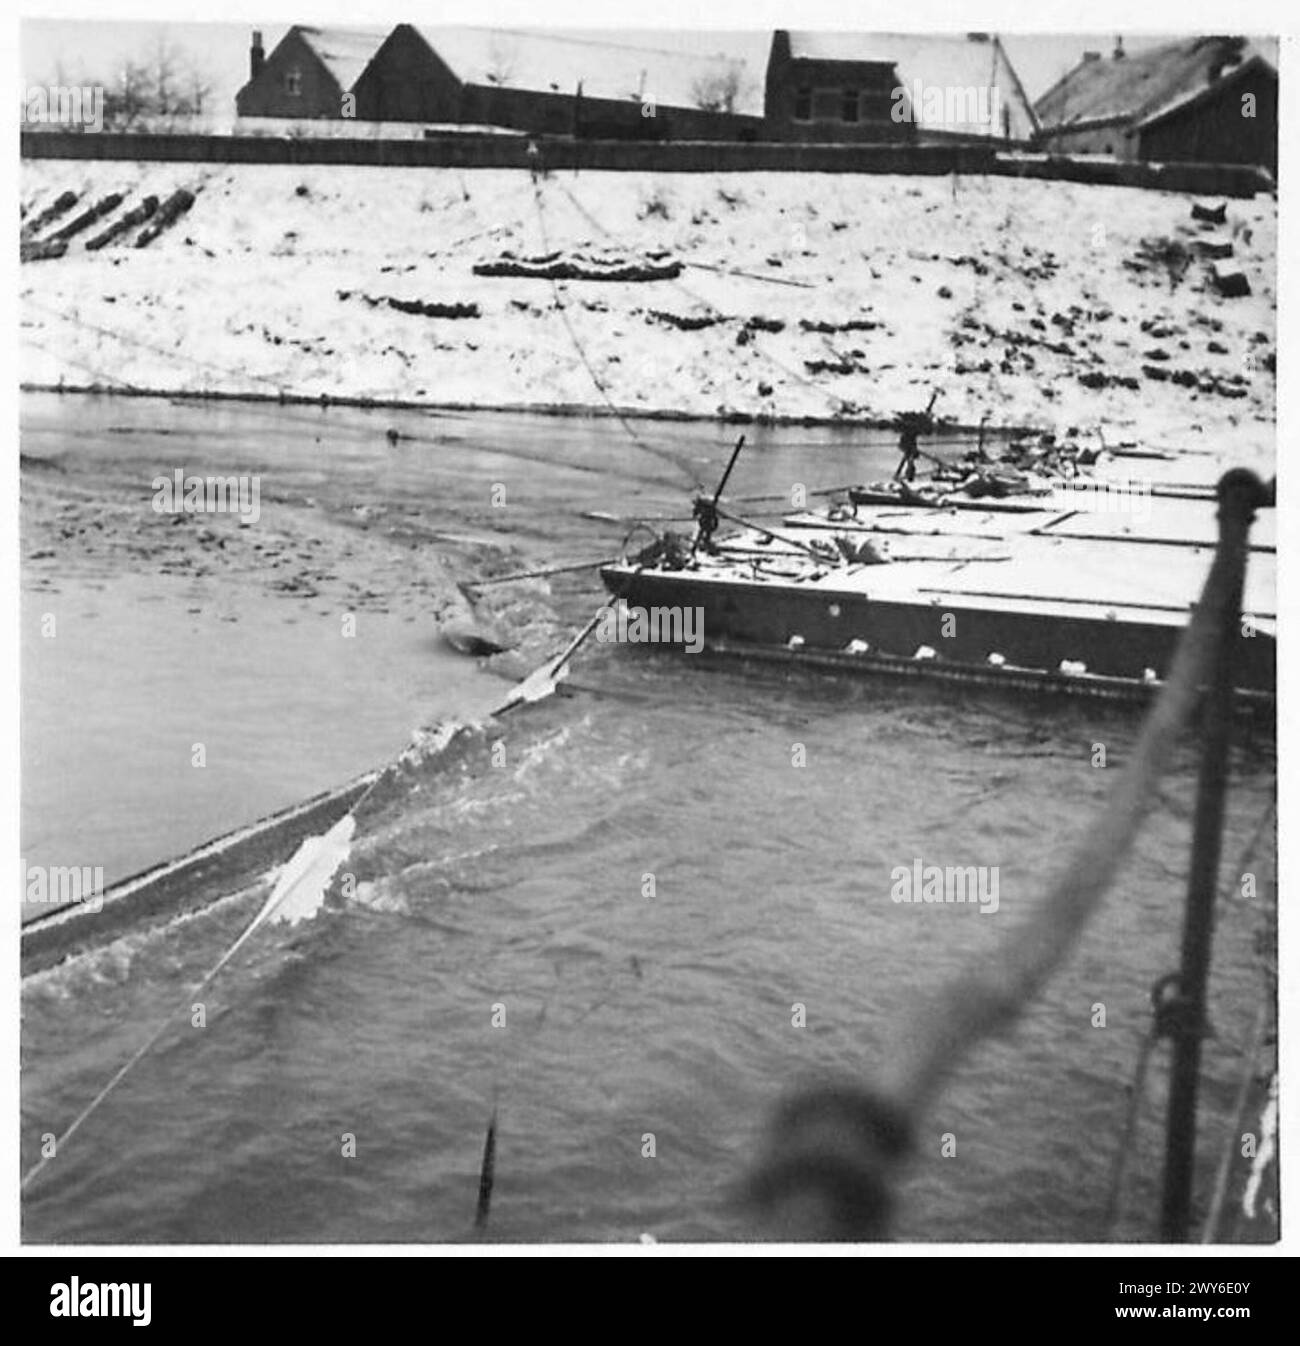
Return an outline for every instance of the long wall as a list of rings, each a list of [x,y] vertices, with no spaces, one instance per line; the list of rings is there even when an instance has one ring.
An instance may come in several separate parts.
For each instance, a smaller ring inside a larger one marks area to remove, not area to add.
[[[1246,198],[1272,186],[1265,175],[1247,165],[1122,162],[1041,155],[1005,154],[987,145],[883,145],[540,139],[542,164],[546,169],[659,172],[810,172],[919,175],[994,175],[1054,179]],[[380,140],[291,137],[99,134],[56,131],[23,131],[19,148],[23,158],[400,166],[405,167],[530,168],[527,136],[506,134],[438,136],[420,140]]]

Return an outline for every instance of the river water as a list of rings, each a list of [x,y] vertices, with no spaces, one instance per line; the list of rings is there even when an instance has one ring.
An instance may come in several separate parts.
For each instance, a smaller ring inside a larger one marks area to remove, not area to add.
[[[399,799],[363,816],[349,866],[358,888],[310,924],[263,932],[206,995],[206,1027],[192,1027],[186,993],[258,910],[264,887],[28,979],[23,986],[23,1169],[169,1013],[176,1024],[38,1179],[24,1203],[24,1239],[41,1242],[440,1242],[472,1237],[485,1128],[497,1108],[496,1178],[487,1237],[505,1241],[736,1240],[760,1233],[735,1195],[768,1110],[789,1084],[822,1077],[879,1079],[937,988],[994,952],[1037,900],[1104,797],[1139,728],[1131,710],[839,678],[589,642],[575,663],[572,692],[512,716],[453,763],[427,760]],[[523,648],[484,666],[448,653],[435,632],[459,579],[611,554],[631,525],[585,517],[683,514],[692,478],[715,482],[735,433],[714,425],[638,425],[638,448],[614,422],[33,397],[23,404],[23,848],[28,863],[103,863],[110,881],[387,759],[418,725],[470,715],[589,618],[602,597],[593,572],[492,589],[481,614]],[[1103,912],[1010,1036],[978,1049],[919,1127],[916,1158],[900,1176],[894,1236],[906,1240],[1096,1240],[1153,982],[1176,965],[1195,781],[1195,744],[1187,743]],[[1272,953],[1264,903],[1227,899],[1219,911],[1201,1123],[1201,1205],[1221,1153]],[[753,430],[728,494],[780,494],[877,476],[893,466],[892,444],[820,429]],[[261,521],[175,548],[145,510],[152,477],[184,469],[261,476]],[[891,871],[915,862],[998,868],[999,912],[891,902]],[[1160,1174],[1164,1057],[1157,1053],[1116,1236],[1153,1237]],[[1231,871],[1274,792],[1273,738],[1250,728],[1235,746],[1224,866]],[[357,639],[339,641],[340,612],[358,613]],[[40,634],[49,611],[61,617],[57,640]]]

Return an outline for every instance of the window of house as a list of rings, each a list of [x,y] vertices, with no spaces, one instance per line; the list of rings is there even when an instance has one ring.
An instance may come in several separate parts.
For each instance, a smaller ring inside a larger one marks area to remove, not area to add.
[[[285,76],[285,91],[291,96],[301,96],[302,88],[302,79],[300,70],[295,68],[288,71]]]
[[[794,120],[806,122],[811,120],[812,114],[812,88],[802,87],[795,90],[794,109],[793,115]]]
[[[842,94],[841,119],[847,123],[856,123],[859,119],[859,100],[858,91],[851,89],[845,89]]]
[[[815,123],[834,123],[842,120],[844,108],[844,91],[839,88],[828,87],[813,89],[811,120]]]

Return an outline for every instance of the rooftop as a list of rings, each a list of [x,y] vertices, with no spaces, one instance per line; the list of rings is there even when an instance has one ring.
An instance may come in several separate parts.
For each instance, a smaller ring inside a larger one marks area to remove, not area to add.
[[[1169,110],[1233,74],[1250,58],[1267,55],[1242,37],[1197,37],[1158,46],[1137,54],[1085,59],[1037,101],[1036,111],[1045,130],[1102,120],[1139,121]]]
[[[757,116],[763,114],[761,78],[742,60],[720,52],[711,54],[654,46],[655,34],[647,34],[647,42],[613,42],[597,37],[523,29],[419,26],[419,33],[462,83],[572,94],[581,83],[584,96],[616,100],[646,100],[668,107],[695,107],[701,87],[730,74],[738,84],[735,111]]]
[[[299,25],[295,29],[330,72],[342,91],[350,90],[388,35],[386,30],[370,29],[327,28]]]

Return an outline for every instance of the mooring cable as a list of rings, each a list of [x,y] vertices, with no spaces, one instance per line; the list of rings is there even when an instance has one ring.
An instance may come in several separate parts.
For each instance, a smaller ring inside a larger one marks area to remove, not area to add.
[[[683,456],[651,444],[640,437],[632,426],[623,410],[613,400],[605,384],[595,369],[572,323],[560,284],[552,275],[549,279],[556,308],[559,313],[567,334],[586,372],[608,408],[635,447],[671,464],[690,479],[692,489],[699,489],[701,485],[698,475]],[[533,191],[544,254],[551,251],[546,225],[544,203],[540,182],[533,182]]]
[[[379,771],[367,787],[324,835],[306,837],[281,871],[271,894],[245,929],[189,992],[184,1004],[169,1012],[142,1044],[78,1114],[20,1180],[20,1191],[25,1191],[76,1132],[158,1042],[180,1014],[203,992],[259,928],[283,918],[291,923],[313,916],[320,907],[335,873],[348,856],[357,812],[383,781],[409,762],[427,760],[428,732],[439,754],[468,726],[451,721],[430,731],[422,731]],[[518,684],[491,712],[493,719],[552,693],[569,660],[598,624],[603,608],[573,637],[559,655],[548,659]]]

